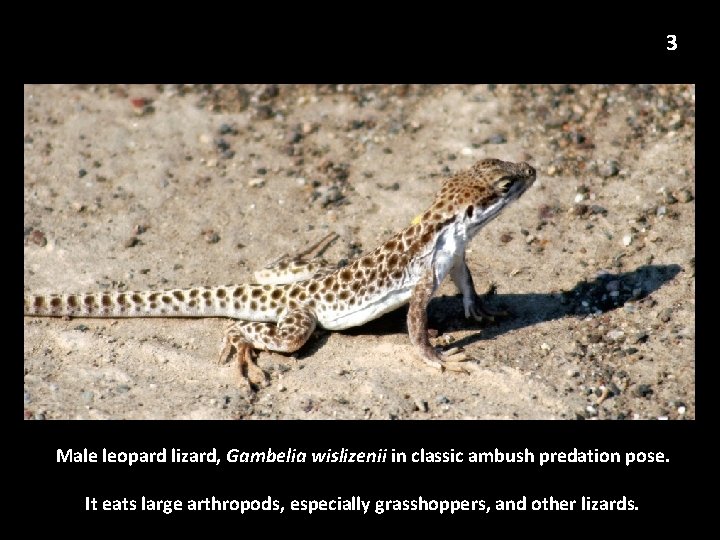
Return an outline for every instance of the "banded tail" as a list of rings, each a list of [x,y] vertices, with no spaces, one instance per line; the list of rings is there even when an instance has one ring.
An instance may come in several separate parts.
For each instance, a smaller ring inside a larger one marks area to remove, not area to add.
[[[253,299],[262,295],[257,291],[266,292],[263,285],[231,285],[218,287],[197,287],[185,289],[146,291],[107,292],[82,294],[50,294],[40,295],[24,294],[24,314],[28,316],[113,318],[126,317],[224,317],[241,318],[249,320],[264,320],[265,316],[258,318],[258,313],[252,313],[251,305],[256,303]],[[272,316],[277,316],[274,309]]]

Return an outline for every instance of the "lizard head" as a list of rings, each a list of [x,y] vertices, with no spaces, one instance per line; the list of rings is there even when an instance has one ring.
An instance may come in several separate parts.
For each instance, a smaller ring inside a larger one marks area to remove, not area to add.
[[[506,205],[520,197],[533,183],[536,177],[535,169],[525,162],[515,163],[492,159],[483,159],[474,164],[470,169],[459,173],[446,180],[428,212],[443,222],[452,222],[463,225],[469,237],[474,236],[482,226],[498,214]]]

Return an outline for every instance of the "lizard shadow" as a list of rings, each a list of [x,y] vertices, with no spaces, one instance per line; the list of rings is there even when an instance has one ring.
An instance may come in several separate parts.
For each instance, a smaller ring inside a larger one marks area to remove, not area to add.
[[[472,323],[465,318],[460,294],[433,298],[428,307],[429,325],[442,333],[482,326],[482,331],[453,342],[452,346],[463,347],[481,340],[491,339],[509,331],[570,316],[580,317],[599,312],[604,313],[619,309],[628,301],[640,301],[674,278],[682,269],[678,264],[663,265],[645,265],[629,272],[601,272],[593,279],[582,279],[573,288],[557,293],[494,294],[483,303],[495,309],[501,306],[510,312],[510,316],[501,318],[490,324]],[[365,325],[343,331],[349,335],[406,333],[406,306]]]

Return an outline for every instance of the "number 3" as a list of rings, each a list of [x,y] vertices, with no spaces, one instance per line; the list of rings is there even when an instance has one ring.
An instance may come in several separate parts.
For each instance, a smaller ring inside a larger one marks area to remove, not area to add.
[[[667,35],[668,42],[669,46],[665,48],[670,51],[678,49],[677,48],[676,37],[676,35]]]

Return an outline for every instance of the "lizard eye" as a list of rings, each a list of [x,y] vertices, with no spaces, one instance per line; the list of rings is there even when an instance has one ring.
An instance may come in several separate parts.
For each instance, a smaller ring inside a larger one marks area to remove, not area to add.
[[[506,177],[499,180],[495,183],[495,189],[501,193],[507,193],[512,185],[513,183],[513,178]]]

